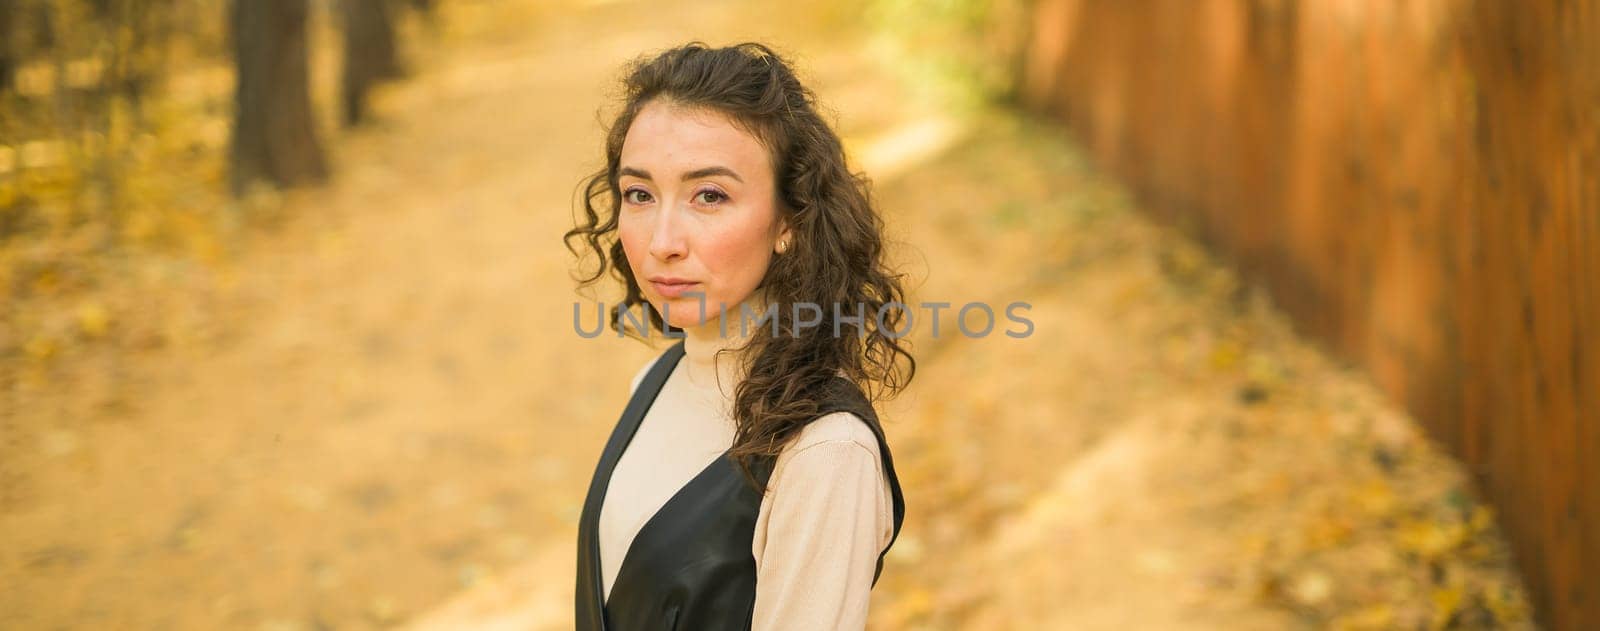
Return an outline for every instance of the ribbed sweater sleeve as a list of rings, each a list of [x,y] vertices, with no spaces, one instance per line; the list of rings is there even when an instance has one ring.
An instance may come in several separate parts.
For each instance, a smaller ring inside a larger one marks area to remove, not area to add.
[[[828,630],[857,631],[865,628],[876,560],[892,534],[892,506],[875,439],[862,420],[850,413],[837,413],[820,419],[779,457],[771,479],[771,492],[763,504],[756,529],[757,587],[752,631]]]

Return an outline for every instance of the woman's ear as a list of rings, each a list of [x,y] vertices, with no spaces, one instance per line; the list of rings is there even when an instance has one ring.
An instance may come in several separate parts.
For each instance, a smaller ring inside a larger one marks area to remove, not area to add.
[[[786,252],[794,246],[792,230],[788,227],[787,222],[780,219],[778,234],[775,242],[774,249],[778,254],[782,254]]]

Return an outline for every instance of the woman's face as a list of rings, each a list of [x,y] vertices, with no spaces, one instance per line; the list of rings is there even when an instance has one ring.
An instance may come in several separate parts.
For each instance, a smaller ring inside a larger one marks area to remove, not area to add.
[[[764,145],[719,114],[655,100],[642,107],[629,128],[621,151],[618,182],[622,195],[618,230],[628,263],[646,299],[676,327],[688,329],[704,323],[714,326],[722,309],[729,309],[728,322],[737,323],[738,307],[760,284],[779,241],[791,238],[777,212],[774,173]],[[701,313],[701,298],[692,292],[704,293],[705,313]]]

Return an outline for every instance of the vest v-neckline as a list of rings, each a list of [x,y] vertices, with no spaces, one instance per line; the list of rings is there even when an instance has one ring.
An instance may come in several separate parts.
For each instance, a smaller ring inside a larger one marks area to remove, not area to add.
[[[663,367],[666,376],[651,383],[642,383],[640,387],[653,386],[655,391],[648,394],[650,401],[628,425],[628,431],[609,468],[607,483],[600,491],[597,515],[602,513],[608,495],[611,477],[659,396],[684,356],[683,345],[682,340],[669,350],[668,357],[672,366]],[[731,445],[704,466],[692,477],[682,485],[646,519],[636,531],[617,566],[617,576],[621,576],[635,550],[651,529],[686,493],[694,485],[713,472],[732,450]],[[597,574],[601,582],[601,607],[608,605],[614,583],[608,588],[604,583],[604,579],[599,537],[594,542],[593,556]],[[635,395],[644,395],[642,391]]]
[[[703,467],[698,473],[680,487],[639,527],[624,553],[618,565],[617,577],[622,576],[634,551],[646,537],[652,525],[660,521],[673,505],[679,502],[681,497],[685,496],[688,489],[713,472],[721,461],[728,457],[731,447],[722,452],[714,459]],[[602,605],[608,604],[611,590],[606,588],[602,596]],[[615,579],[610,587],[615,589]]]

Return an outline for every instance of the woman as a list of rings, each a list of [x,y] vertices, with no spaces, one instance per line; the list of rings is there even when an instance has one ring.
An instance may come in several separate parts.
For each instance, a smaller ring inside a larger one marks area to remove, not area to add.
[[[880,393],[901,391],[915,372],[915,362],[894,335],[904,314],[884,307],[905,304],[899,278],[883,268],[881,219],[872,207],[867,180],[848,171],[838,137],[818,114],[815,98],[774,50],[754,42],[716,49],[696,41],[632,63],[626,78],[623,108],[607,131],[606,166],[585,180],[584,222],[565,235],[570,250],[575,238],[601,259],[585,286],[609,274],[623,282],[626,299],[608,317],[612,329],[639,337],[681,337],[633,377],[632,394],[600,458],[580,520],[575,619],[579,630],[863,629],[871,590],[903,521],[903,500],[884,435],[862,383]]]

